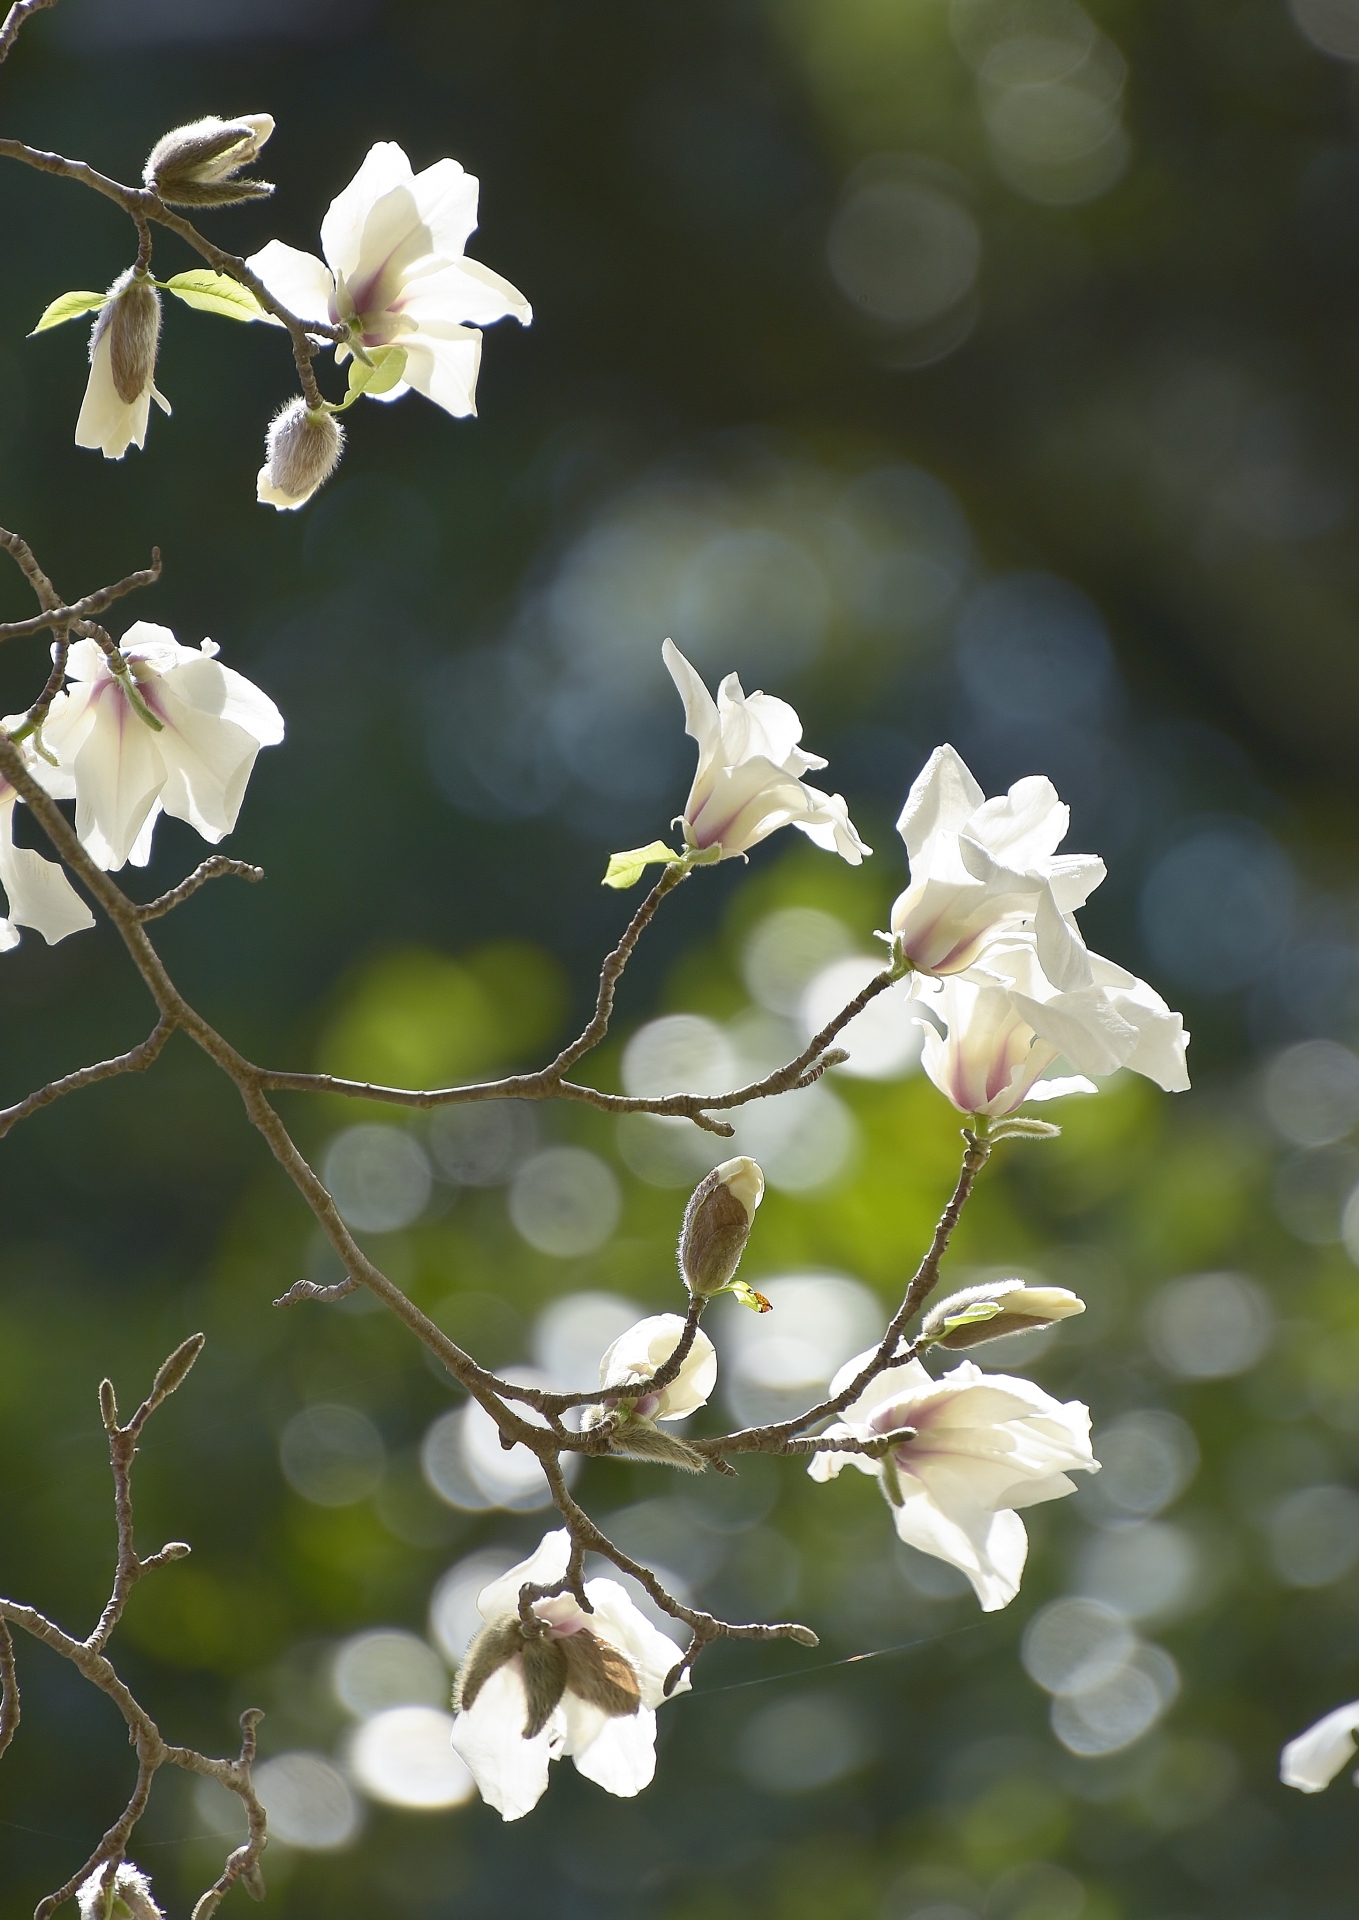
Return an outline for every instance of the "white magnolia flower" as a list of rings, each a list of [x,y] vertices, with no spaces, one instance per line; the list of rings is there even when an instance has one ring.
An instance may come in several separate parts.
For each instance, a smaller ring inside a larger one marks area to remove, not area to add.
[[[188,822],[210,843],[218,842],[234,827],[258,749],[282,741],[285,722],[272,701],[248,679],[218,663],[216,644],[206,639],[198,650],[179,644],[170,629],[141,621],[128,630],[119,646],[128,669],[126,678],[114,673],[104,652],[93,640],[79,640],[71,649],[67,668],[71,688],[57,696],[44,727],[44,740],[75,787],[77,833],[93,859],[107,870],[148,863],[154,823],[162,811]],[[160,724],[153,727],[141,708]]]
[[[122,1902],[122,1911],[129,1914],[132,1920],[165,1920],[162,1911],[153,1897],[149,1879],[132,1864],[124,1862],[109,1876],[107,1867],[97,1869],[78,1888],[76,1895],[81,1920],[104,1920],[110,1909],[107,1903],[108,1881],[110,1876],[116,1900]]]
[[[528,325],[533,315],[527,301],[510,283],[463,253],[476,224],[478,181],[452,159],[443,159],[416,175],[401,147],[385,142],[373,145],[351,184],[333,201],[320,229],[324,261],[274,240],[247,262],[279,302],[300,319],[347,326],[350,340],[366,349],[398,344],[407,354],[402,381],[374,397],[391,402],[413,387],[455,416],[473,415],[483,326],[511,316]],[[339,344],[336,362],[348,360],[352,348]]]
[[[0,774],[0,878],[8,903],[8,918],[0,918],[0,952],[18,945],[21,925],[36,929],[50,945],[95,923],[91,911],[72,886],[62,866],[30,849],[15,846],[13,834],[15,809],[20,800],[16,790]],[[53,768],[38,761],[27,742],[20,747],[28,767],[54,797],[74,797],[74,787]],[[24,715],[13,715],[2,722],[7,732],[23,724]]]
[[[1146,983],[1087,950],[1074,935],[1074,958],[1067,975],[1081,982],[1066,991],[1057,991],[1043,970],[1036,943],[1025,938],[997,939],[965,977],[915,981],[913,997],[946,1027],[945,1037],[926,1019],[921,1061],[928,1076],[961,1112],[1001,1118],[1025,1101],[1098,1090],[1088,1075],[1102,1076],[1124,1067],[1150,1078],[1165,1091],[1183,1091],[1190,1085],[1185,1057],[1189,1039],[1182,1021]],[[1060,1056],[1079,1072],[1073,1076],[1042,1078]]]
[[[916,1434],[881,1459],[855,1453],[817,1453],[808,1470],[815,1480],[833,1479],[847,1464],[879,1477],[893,1510],[897,1534],[909,1544],[960,1569],[970,1581],[985,1612],[1003,1608],[1017,1595],[1027,1552],[1027,1534],[1017,1509],[1073,1493],[1069,1470],[1098,1471],[1089,1443],[1090,1411],[1078,1401],[1059,1403],[1030,1380],[985,1372],[966,1361],[936,1381],[917,1360],[879,1374],[826,1434],[868,1441],[909,1426]],[[871,1349],[846,1364],[831,1383],[832,1396],[847,1387],[873,1356]]]
[[[1044,967],[1055,984],[1066,984],[1075,934],[1065,917],[1082,905],[1105,875],[1104,863],[1092,855],[1056,855],[1069,823],[1069,812],[1048,780],[1036,776],[1017,781],[1005,796],[988,801],[956,750],[946,745],[937,749],[913,785],[897,824],[910,856],[911,882],[893,905],[891,931],[917,972],[942,976],[960,973],[975,963],[989,942],[1000,934],[1031,930]]]
[[[746,697],[735,673],[724,678],[715,703],[700,676],[668,638],[663,645],[663,659],[685,704],[687,733],[699,744],[699,763],[683,816],[686,845],[697,851],[719,846],[722,860],[740,855],[784,825],[794,825],[816,844],[857,866],[869,851],[850,821],[843,796],[824,793],[802,782],[803,773],[824,767],[827,761],[800,749],[801,722],[791,705],[759,691]]]
[[[122,459],[129,445],[144,447],[152,399],[168,415],[171,406],[153,384],[161,316],[160,297],[156,289],[129,269],[109,288],[109,297],[94,321],[90,343],[90,372],[74,438],[78,447],[101,450],[106,459]]]
[[[677,1347],[686,1322],[679,1315],[665,1314],[643,1319],[619,1336],[609,1347],[600,1363],[600,1384],[620,1400],[630,1398],[629,1389],[642,1385],[654,1375]],[[644,1392],[633,1402],[636,1416],[653,1420],[679,1420],[706,1404],[717,1381],[718,1364],[716,1350],[708,1336],[700,1329],[675,1379],[658,1394]]]
[[[552,1584],[567,1572],[570,1536],[561,1529],[546,1535],[533,1555],[481,1591],[477,1605],[487,1626],[470,1649],[458,1680],[464,1700],[455,1717],[452,1743],[473,1774],[483,1798],[510,1821],[529,1813],[547,1787],[550,1762],[570,1754],[578,1771],[615,1795],[631,1798],[649,1784],[655,1771],[655,1710],[664,1698],[664,1682],[678,1660],[676,1646],[647,1620],[618,1583],[605,1577],[588,1581],[584,1589],[594,1611],[587,1614],[571,1594],[536,1602],[532,1611],[546,1625],[542,1641],[527,1642],[518,1629],[518,1599],[523,1584]],[[674,1691],[688,1688],[687,1673]]]
[[[1325,1789],[1356,1754],[1356,1734],[1359,1730],[1359,1701],[1335,1709],[1285,1746],[1281,1754],[1280,1777],[1283,1783],[1306,1793],[1315,1793]]]

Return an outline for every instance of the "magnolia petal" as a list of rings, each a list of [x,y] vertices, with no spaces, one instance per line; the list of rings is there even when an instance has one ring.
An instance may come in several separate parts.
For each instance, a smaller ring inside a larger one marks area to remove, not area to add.
[[[409,278],[400,311],[419,328],[427,319],[438,318],[482,327],[511,316],[525,326],[532,322],[532,306],[512,284],[478,261],[462,257],[449,262],[439,261],[436,272]]]
[[[333,201],[322,222],[321,239],[324,256],[332,271],[352,284],[360,271],[370,271],[382,262],[375,249],[405,235],[421,220],[413,189],[414,178],[409,160],[400,146],[392,142],[377,142],[370,149],[352,180]],[[376,206],[404,188],[408,205],[389,204],[380,218],[369,227]]]
[[[150,386],[131,403],[124,401],[118,393],[113,378],[111,343],[111,329],[106,327],[95,343],[86,390],[75,432],[75,443],[78,447],[101,451],[106,459],[122,459],[130,445],[144,446],[149,419],[151,392]]]
[[[952,1564],[970,1580],[983,1611],[999,1611],[1018,1595],[1029,1544],[1023,1522],[1013,1510],[945,1515],[925,1494],[907,1495],[900,1507],[894,1509],[894,1521],[899,1538],[921,1551]]]
[[[683,1334],[685,1322],[679,1315],[663,1314],[642,1320],[616,1338],[600,1362],[600,1386],[620,1391],[650,1378],[671,1357]],[[662,1391],[661,1404],[650,1417],[665,1420],[681,1419],[706,1403],[716,1385],[718,1369],[717,1351],[708,1336],[699,1329],[677,1377]]]
[[[636,1672],[643,1708],[657,1708],[666,1697],[664,1690],[666,1680],[680,1658],[675,1643],[649,1620],[617,1581],[602,1577],[587,1581],[585,1592],[596,1612],[590,1618],[591,1629],[608,1640],[628,1659]],[[675,1693],[687,1691],[690,1683],[687,1671],[675,1688]]]
[[[247,259],[246,265],[264,284],[270,294],[297,318],[305,322],[328,324],[335,290],[334,276],[321,259],[273,239],[261,250]],[[273,314],[264,314],[265,321],[276,326],[284,325]]]
[[[9,918],[5,923],[13,936],[0,944],[0,951],[18,942],[17,926],[32,927],[51,945],[77,931],[94,926],[94,918],[88,906],[75,891],[60,864],[45,859],[34,850],[14,846],[12,834],[15,801],[11,795],[8,805],[0,803],[0,877],[9,905]]]
[[[913,863],[939,834],[957,834],[985,800],[984,793],[955,749],[946,744],[936,749],[912,786],[896,825]]]
[[[158,746],[158,735],[133,711],[120,687],[111,682],[96,690],[89,704],[95,718],[71,764],[77,786],[76,832],[92,858],[109,872],[123,867],[166,780],[166,768]]]
[[[483,1799],[510,1822],[530,1813],[547,1787],[551,1760],[564,1739],[564,1725],[560,1709],[555,1710],[543,1730],[532,1739],[522,1737],[528,1705],[517,1662],[512,1660],[495,1671],[483,1684],[472,1707],[456,1715],[451,1737],[452,1745],[472,1773]]]
[[[608,1718],[599,1732],[581,1747],[571,1745],[569,1733],[567,1751],[571,1752],[577,1771],[617,1797],[634,1797],[651,1783],[656,1767],[655,1742],[656,1723],[654,1711],[644,1707],[633,1714]],[[568,1728],[582,1704],[569,1695],[564,1703]]]
[[[476,413],[475,394],[481,355],[481,333],[449,323],[440,333],[430,321],[419,333],[402,338],[407,354],[405,385],[415,388],[454,417],[468,417]]]
[[[532,1555],[483,1588],[478,1596],[477,1605],[483,1619],[489,1622],[517,1611],[520,1589],[526,1584],[551,1585],[567,1572],[571,1545],[569,1532],[562,1527],[545,1535]]]
[[[1359,1701],[1335,1709],[1282,1748],[1280,1778],[1283,1783],[1306,1793],[1321,1792],[1350,1761],[1356,1753],[1355,1735],[1359,1730]]]

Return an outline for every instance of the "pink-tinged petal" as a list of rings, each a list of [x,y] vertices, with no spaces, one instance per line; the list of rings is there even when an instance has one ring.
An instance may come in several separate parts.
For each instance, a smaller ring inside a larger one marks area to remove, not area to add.
[[[406,190],[405,232],[420,221],[413,190],[414,179],[408,158],[398,144],[382,141],[371,147],[354,178],[334,200],[322,222],[321,237],[324,255],[333,272],[352,282],[362,266],[371,271],[371,262],[365,266],[364,255],[371,240],[379,241],[380,220],[369,234],[369,223],[376,205],[396,190]]]
[[[571,1543],[569,1533],[563,1528],[545,1534],[533,1554],[481,1590],[476,1603],[483,1619],[489,1622],[517,1612],[520,1589],[526,1584],[551,1585],[565,1574],[569,1561]]]
[[[71,766],[77,785],[76,832],[93,859],[108,871],[124,866],[166,778],[166,768],[157,745],[158,735],[131,709],[122,690],[111,682],[96,691],[91,703],[95,716]]]
[[[523,1739],[527,1702],[517,1661],[504,1664],[483,1684],[471,1708],[456,1714],[451,1738],[453,1747],[470,1769],[483,1799],[511,1822],[530,1812],[547,1788],[550,1763],[560,1749],[566,1728],[559,1708],[542,1731],[531,1740]]]

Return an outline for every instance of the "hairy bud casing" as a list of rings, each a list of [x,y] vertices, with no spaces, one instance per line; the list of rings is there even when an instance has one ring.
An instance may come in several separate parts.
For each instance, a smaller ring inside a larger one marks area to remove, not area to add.
[[[587,1629],[581,1629],[557,1641],[565,1659],[568,1691],[611,1717],[627,1717],[639,1711],[641,1697],[636,1671],[622,1652]]]
[[[125,1861],[114,1869],[106,1865],[100,1866],[78,1888],[76,1895],[81,1920],[164,1920],[163,1912],[152,1895],[149,1879],[134,1865]]]
[[[470,1708],[483,1687],[496,1671],[521,1651],[524,1642],[520,1622],[513,1614],[482,1627],[470,1644],[456,1675],[453,1693],[454,1711],[464,1711]]]
[[[956,1351],[1010,1334],[1045,1327],[1085,1311],[1085,1303],[1069,1290],[1058,1287],[1030,1287],[1022,1279],[1010,1278],[963,1289],[935,1305],[922,1323],[921,1340]]]
[[[679,1264],[684,1281],[692,1293],[709,1295],[727,1289],[743,1254],[764,1189],[764,1177],[757,1163],[746,1156],[739,1156],[717,1166],[695,1189],[685,1210],[679,1245]]]
[[[267,433],[266,464],[257,477],[257,499],[281,510],[297,510],[330,476],[342,455],[344,432],[331,413],[310,411],[305,400],[299,397],[287,404],[274,418]]]
[[[641,1460],[661,1462],[689,1472],[700,1473],[706,1470],[708,1463],[706,1457],[674,1435],[664,1432],[646,1418],[635,1417],[613,1426],[609,1435],[609,1453]]]
[[[136,403],[153,385],[161,318],[161,305],[158,290],[131,270],[115,284],[91,334],[90,353],[91,364],[106,335],[113,384],[119,399],[128,406]]]
[[[544,1728],[568,1686],[568,1666],[564,1640],[546,1635],[521,1635],[521,1663],[527,1706],[523,1736],[526,1740],[535,1738]]]
[[[253,163],[275,128],[271,115],[241,115],[227,122],[213,115],[168,132],[153,148],[145,164],[143,178],[147,188],[171,206],[225,205],[267,196],[275,190],[270,182],[236,178],[242,168]]]

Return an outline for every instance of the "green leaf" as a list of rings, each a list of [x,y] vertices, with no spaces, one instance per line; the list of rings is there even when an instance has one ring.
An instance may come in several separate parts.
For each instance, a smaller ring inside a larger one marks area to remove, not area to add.
[[[108,299],[108,294],[85,291],[72,291],[64,294],[51,303],[44,311],[29,337],[104,306]]]
[[[743,1305],[760,1314],[771,1312],[773,1303],[743,1280],[736,1280],[720,1291],[728,1292]]]
[[[1000,1301],[994,1300],[982,1300],[970,1303],[956,1312],[950,1314],[934,1332],[934,1338],[938,1339],[958,1328],[995,1318],[1002,1310]]]
[[[249,288],[227,275],[204,268],[184,271],[159,285],[192,308],[244,322],[253,321],[264,317],[264,311]]]
[[[639,881],[648,865],[658,863],[672,863],[682,857],[663,842],[654,841],[645,847],[612,854],[602,884],[617,889],[630,888]]]
[[[355,355],[350,364],[348,383],[349,398],[353,399],[363,393],[376,396],[388,391],[400,381],[404,373],[407,357],[406,349],[395,344],[369,349],[366,362]]]

